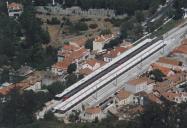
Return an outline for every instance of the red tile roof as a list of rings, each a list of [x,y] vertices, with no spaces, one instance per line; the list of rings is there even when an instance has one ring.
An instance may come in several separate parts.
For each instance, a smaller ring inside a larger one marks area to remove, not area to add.
[[[93,65],[94,67],[96,63],[99,63],[102,67],[105,63],[106,65],[106,62],[99,60],[95,59],[92,59],[85,61],[85,63],[93,67]]]
[[[152,66],[151,67],[154,69],[158,69],[166,76],[171,72],[173,71],[169,68],[161,66],[158,64],[154,63],[150,65]]]
[[[149,94],[148,97],[150,101],[157,103],[161,103],[161,101],[158,97],[153,94]]]
[[[117,95],[117,97],[120,101],[128,98],[132,93],[129,92],[123,89],[121,90],[120,91]]]
[[[84,56],[87,51],[85,48],[81,48],[78,50],[74,51],[70,54],[69,58],[75,60],[75,59],[79,59]]]
[[[178,53],[187,54],[187,45],[182,45],[177,48],[173,50],[173,53]]]
[[[0,90],[0,95],[6,95],[10,92],[10,88],[8,87],[1,87]],[[10,86],[11,86],[11,85],[10,84]]]
[[[129,81],[128,80],[128,84],[136,86],[143,83],[147,83],[145,82],[149,83],[153,82],[153,81],[146,77],[139,77],[134,79],[133,79]]]
[[[41,80],[41,76],[37,75],[35,75],[39,72],[35,73],[32,73],[34,74],[25,79],[17,83],[9,85],[9,86],[4,87],[0,88],[0,94],[5,95],[7,95],[11,90],[15,88],[18,89],[23,90],[34,85],[36,82],[40,82]]]
[[[183,45],[187,45],[187,38],[183,40],[182,43]]]
[[[83,68],[85,69],[81,69],[80,68],[79,73],[84,75],[88,75],[92,73],[92,72],[93,71],[88,68]]]
[[[172,101],[177,97],[181,97],[181,93],[169,92],[163,92],[161,95],[163,96],[167,99],[171,101]]]
[[[116,47],[116,48],[110,51],[106,54],[103,56],[109,58],[114,58],[118,56],[120,54],[121,54],[127,50],[127,48],[121,47]]]
[[[86,113],[91,114],[97,114],[101,112],[101,108],[99,107],[90,107],[92,108],[87,108],[85,111]]]
[[[183,62],[173,59],[171,59],[167,57],[160,57],[158,61],[157,62],[168,64],[177,66],[181,66],[179,65]]]
[[[9,4],[8,5],[8,9],[12,9],[17,10],[22,9],[22,5],[14,2]]]
[[[58,62],[53,65],[52,64],[52,68],[55,68],[63,70],[67,70],[69,65],[73,62],[69,59],[65,59],[62,61]]]

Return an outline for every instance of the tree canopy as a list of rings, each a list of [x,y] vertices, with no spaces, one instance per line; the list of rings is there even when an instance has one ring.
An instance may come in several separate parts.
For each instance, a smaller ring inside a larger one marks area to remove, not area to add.
[[[23,2],[24,6],[24,11],[20,17],[16,20],[13,18],[8,17],[7,13],[1,12],[0,15],[0,56],[1,58],[0,63],[0,67],[5,66],[3,65],[10,66],[13,68],[19,68],[21,64],[22,65],[26,64],[33,67],[41,69],[42,68],[47,67],[54,63],[56,60],[56,49],[55,49],[49,45],[45,47],[43,47],[43,45],[48,44],[50,40],[50,37],[48,31],[41,28],[42,23],[39,19],[35,17],[35,12],[34,8],[31,3],[31,1],[25,1]]]

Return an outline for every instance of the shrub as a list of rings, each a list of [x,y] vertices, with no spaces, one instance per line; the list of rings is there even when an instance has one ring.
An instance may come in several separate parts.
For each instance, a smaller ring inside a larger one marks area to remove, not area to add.
[[[99,26],[96,24],[91,24],[89,26],[91,29],[95,29]]]
[[[56,17],[52,17],[52,19],[50,20],[47,19],[47,24],[54,25],[59,25],[60,23],[60,19],[59,21]]]

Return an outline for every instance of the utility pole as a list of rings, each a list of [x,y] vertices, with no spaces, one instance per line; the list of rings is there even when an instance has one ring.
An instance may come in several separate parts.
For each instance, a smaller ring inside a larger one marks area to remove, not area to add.
[[[114,80],[113,82],[112,80],[112,84],[115,86],[117,86],[117,81],[118,83],[117,79],[117,73],[115,77],[116,77]]]
[[[143,65],[142,55],[141,58],[139,66],[138,64],[137,67],[140,71],[141,70]]]
[[[53,5],[54,7],[55,3],[55,0],[53,0],[52,6]]]
[[[97,84],[96,86],[96,91],[94,95],[93,96],[93,97],[96,101],[98,98],[98,93],[97,95],[98,91],[97,88],[98,90]]]

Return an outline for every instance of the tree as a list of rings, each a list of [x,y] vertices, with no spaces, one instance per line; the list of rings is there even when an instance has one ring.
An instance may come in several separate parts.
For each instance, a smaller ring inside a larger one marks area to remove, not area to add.
[[[50,41],[50,36],[48,31],[42,31],[41,34],[42,43],[44,44],[48,44]]]
[[[154,79],[156,81],[162,82],[163,81],[163,77],[165,77],[165,76],[159,69],[155,69],[151,71],[149,72],[151,73],[149,73],[152,79]]]
[[[100,35],[107,35],[112,34],[111,30],[109,29],[103,29],[102,31],[101,29]]]
[[[55,95],[60,93],[64,91],[66,87],[65,84],[59,81],[58,81],[56,82],[55,82],[50,85],[45,87],[49,92],[52,96],[56,96]]]
[[[0,15],[8,14],[7,13],[8,11],[7,10],[6,3],[4,2],[0,2]]]
[[[92,38],[93,39],[88,39],[85,44],[85,48],[88,49],[93,50],[93,43],[94,39]]]
[[[28,92],[23,93],[23,96],[17,89],[13,89],[6,100],[5,107],[3,109],[3,121],[2,121],[4,125],[10,127],[10,128],[14,128],[20,125],[32,122],[34,120],[34,116],[35,100],[33,97],[32,93]]]
[[[40,110],[46,104],[44,103],[50,100],[49,96],[48,98],[48,93],[42,92],[34,93],[36,92],[30,91],[21,91],[15,88],[13,88],[8,95],[4,96],[4,101],[6,102],[2,102],[2,100],[0,100],[0,113],[2,112],[1,116],[0,117],[0,127],[15,128],[19,127],[18,126],[32,123],[35,119],[35,115],[36,111]]]
[[[60,24],[60,20],[57,19],[57,17],[52,17],[52,19],[50,20],[47,19],[47,24],[54,25],[59,25]]]
[[[84,31],[88,30],[88,25],[86,23],[82,22],[78,22],[76,23],[75,23],[74,27],[76,31]]]
[[[72,110],[72,112],[69,116],[69,120],[72,122],[77,122],[75,121],[79,120],[79,116],[80,112],[78,111]]]
[[[178,20],[182,18],[183,18],[184,14],[184,10],[182,9],[183,5],[184,2],[182,1],[175,1],[173,5],[174,10],[175,8],[174,13],[174,20]]]
[[[47,112],[44,116],[44,119],[48,121],[57,120],[53,113],[51,111]]]
[[[121,25],[120,30],[120,34],[121,38],[124,38],[122,39],[127,38],[128,34],[128,31],[133,29],[133,25],[134,21],[131,21],[129,20],[125,22]]]
[[[89,26],[91,29],[95,29],[99,26],[96,24],[91,24]]]
[[[72,73],[73,74],[69,74],[66,78],[66,85],[69,86],[75,83],[79,80],[76,74]]]
[[[0,83],[9,82],[9,70],[8,69],[4,69],[0,75]]]
[[[116,38],[112,40],[108,43],[104,45],[103,49],[113,49],[114,47],[119,45],[122,41],[118,36],[117,38]]]
[[[138,22],[143,22],[145,19],[144,15],[142,11],[136,11],[135,14],[135,16]]]
[[[77,66],[76,63],[73,63],[69,65],[67,71],[70,75],[71,74],[77,70]]]

